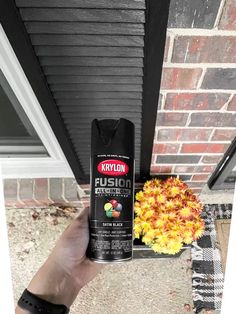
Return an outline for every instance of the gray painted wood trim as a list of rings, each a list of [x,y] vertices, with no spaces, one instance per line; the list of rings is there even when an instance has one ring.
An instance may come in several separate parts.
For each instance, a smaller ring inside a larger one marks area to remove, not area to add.
[[[64,46],[62,45],[69,46],[99,46],[104,47],[109,46],[118,47],[122,46],[127,47],[143,47],[144,43],[143,36],[133,36],[101,35],[84,35],[72,34],[74,35],[68,34],[64,35],[64,34],[60,35],[56,34],[34,34],[30,36],[33,45],[37,46],[41,45],[52,46]]]
[[[79,106],[69,106],[71,105],[65,106],[61,106],[59,107],[59,111],[62,113],[70,113],[76,112],[81,113],[86,112],[101,112],[105,111],[116,112],[117,110],[117,106],[104,106],[102,107],[97,105],[91,106],[82,106],[79,100],[78,105]],[[125,113],[127,112],[131,112],[135,114],[137,113],[141,113],[142,111],[140,107],[141,106],[133,105],[127,105],[125,106],[119,106],[119,110]]]
[[[66,65],[81,66],[117,66],[121,67],[125,66],[132,67],[130,66],[139,67],[143,67],[143,59],[141,58],[128,58],[122,57],[124,58],[106,57],[56,57],[50,56],[48,57],[39,57],[40,64],[43,66],[53,66],[58,65],[62,66]]]
[[[62,0],[49,0],[51,1],[45,0],[15,0],[17,6],[20,7],[51,7],[56,8],[60,7],[64,8],[68,7],[69,8],[75,7],[73,8],[103,8],[108,9],[106,8],[117,9],[145,9],[145,0],[98,0],[66,0],[68,1]]]
[[[36,46],[35,51],[38,56],[83,56],[87,57],[91,56],[98,57],[103,57],[107,56],[116,57],[143,57],[144,55],[143,48],[129,47],[95,47],[89,46],[91,47],[69,46],[70,47],[64,46]]]
[[[70,76],[66,76],[48,75],[47,78],[48,83],[64,83],[68,84],[73,83],[85,83],[94,84],[98,83],[125,84],[142,84],[143,79],[142,77],[134,76],[105,76],[80,76],[76,75]]]
[[[100,115],[103,118],[117,117],[118,119],[120,116],[120,112],[115,111],[109,112],[110,111],[105,111],[103,112],[97,112],[96,114],[93,112],[63,112],[62,115],[65,119],[71,119],[71,121],[73,121],[79,118],[82,119],[82,118],[84,119],[95,118],[95,117]],[[136,119],[141,119],[141,112],[137,113],[129,112],[123,112],[122,115],[128,118],[138,120]]]
[[[143,70],[142,68],[130,67],[132,68],[126,67],[77,67],[63,66],[59,67],[55,66],[46,66],[48,67],[43,67],[45,75],[76,75],[80,74],[81,76],[86,75],[90,75],[94,76],[99,75],[103,76],[104,75],[112,75],[117,76],[115,75],[121,76],[119,75],[134,76],[142,76],[143,74]]]
[[[144,24],[126,23],[105,23],[101,22],[97,23],[69,22],[37,22],[31,21],[33,22],[25,22],[25,25],[29,34],[37,34],[41,33],[46,34],[100,34],[104,35],[108,34],[117,35],[144,35]]]
[[[144,11],[140,10],[123,10],[115,9],[117,10],[107,9],[69,9],[65,8],[61,9],[55,8],[21,8],[20,11],[23,21],[67,21],[74,22],[72,21],[97,22],[101,21],[104,22],[119,22],[123,23],[127,22],[132,23],[145,23],[145,18]]]
[[[123,92],[121,91],[130,92],[142,92],[142,86],[140,85],[114,84],[50,84],[50,89],[53,91],[70,91],[85,92],[89,91],[90,92],[101,92],[105,91],[110,92]]]
[[[95,106],[101,110],[102,111],[103,106],[115,106],[117,111],[117,106],[136,106],[140,108],[141,111],[142,100],[132,99],[102,99],[104,98],[93,99],[89,98],[91,99],[80,99],[79,101],[75,99],[58,99],[56,103],[58,104],[56,105],[60,107],[63,106],[72,106],[77,107],[79,104],[80,108],[82,106],[88,107],[86,106]]]
[[[89,99],[93,98],[95,99],[99,98],[106,99],[112,98],[123,99],[131,98],[129,99],[142,99],[142,93],[138,92],[75,92],[71,91],[69,92],[54,92],[53,95],[55,99],[81,99],[85,98]]]
[[[108,76],[110,75],[104,76],[77,76],[79,75],[66,76],[48,75],[47,78],[48,83],[63,83],[67,84],[74,83],[83,83],[94,84],[98,83],[111,84],[142,84],[143,80],[144,79],[140,76],[118,76],[120,75],[114,76]]]

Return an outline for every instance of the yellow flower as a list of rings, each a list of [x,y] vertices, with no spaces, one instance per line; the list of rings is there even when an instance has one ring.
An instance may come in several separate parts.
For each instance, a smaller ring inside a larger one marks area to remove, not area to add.
[[[194,222],[192,221],[186,221],[185,226],[190,229],[191,228],[193,228],[194,224]]]
[[[136,233],[140,234],[142,232],[142,228],[139,224],[135,224],[134,227],[134,229],[135,233]]]
[[[136,200],[138,201],[142,201],[144,196],[144,194],[141,190],[140,192],[136,193]]]
[[[164,203],[166,201],[166,197],[162,194],[160,194],[156,196],[156,198],[157,202],[162,203]]]
[[[165,203],[166,208],[170,210],[175,208],[175,205],[173,200],[170,200]]]
[[[173,178],[171,177],[166,180],[162,181],[155,179],[150,180],[145,183],[142,191],[138,192],[136,195],[135,209],[134,232],[135,237],[138,238],[142,235],[142,240],[156,252],[160,253],[173,254],[177,253],[181,248],[183,243],[190,243],[201,236],[204,231],[204,223],[200,216],[203,207],[197,198],[184,182],[178,178]]]
[[[195,227],[194,238],[197,239],[199,238],[203,235],[204,231],[204,225],[203,221],[199,222],[196,222]]]
[[[180,211],[180,215],[184,218],[188,218],[193,215],[192,214],[192,213],[190,208],[188,207],[183,207]]]
[[[144,215],[145,219],[148,219],[152,217],[154,212],[153,210],[148,210]]]
[[[159,234],[158,240],[160,244],[166,244],[168,242],[168,238],[167,235],[163,234],[161,234],[160,236]]]
[[[149,241],[153,241],[153,240],[155,237],[155,230],[153,229],[151,230],[149,230],[144,236],[145,238],[151,240]]]
[[[142,229],[144,233],[148,232],[151,228],[151,224],[147,222],[142,222],[141,227],[142,225]]]
[[[179,237],[180,232],[178,231],[172,230],[171,229],[169,233],[172,238],[176,238]]]
[[[156,219],[155,226],[158,228],[162,228],[165,224],[165,222],[163,220],[159,219],[157,221]]]
[[[180,193],[180,191],[179,187],[175,186],[174,186],[170,188],[170,193],[172,197],[174,197]]]
[[[191,231],[185,231],[184,233],[183,242],[187,244],[188,244],[192,243],[193,239],[193,236]]]
[[[153,251],[157,253],[161,253],[162,251],[162,246],[158,243],[156,243],[152,245],[152,247]]]
[[[160,219],[164,221],[164,222],[168,221],[169,217],[169,214],[164,214],[164,213],[160,215]]]
[[[152,206],[154,205],[156,201],[154,197],[149,197],[148,200],[148,204]]]
[[[181,249],[182,248],[182,244],[181,241],[177,240],[173,240],[175,239],[171,240],[168,242],[168,246],[167,246],[169,254],[174,254],[178,253]]]

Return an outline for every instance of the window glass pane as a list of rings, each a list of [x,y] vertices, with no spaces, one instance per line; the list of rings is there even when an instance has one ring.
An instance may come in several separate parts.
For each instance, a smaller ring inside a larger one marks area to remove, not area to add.
[[[49,156],[46,150],[38,136],[15,95],[7,81],[2,72],[0,70],[0,157],[20,157]]]

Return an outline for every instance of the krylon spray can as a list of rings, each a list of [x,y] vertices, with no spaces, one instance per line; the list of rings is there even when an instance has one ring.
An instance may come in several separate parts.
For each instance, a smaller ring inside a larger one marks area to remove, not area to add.
[[[113,120],[109,119],[101,120],[94,119],[92,123],[91,142],[91,202],[89,219],[90,235],[90,240],[87,254],[90,259],[100,263],[120,262],[132,259],[133,235],[133,218],[134,176],[134,124],[130,121],[125,119]]]

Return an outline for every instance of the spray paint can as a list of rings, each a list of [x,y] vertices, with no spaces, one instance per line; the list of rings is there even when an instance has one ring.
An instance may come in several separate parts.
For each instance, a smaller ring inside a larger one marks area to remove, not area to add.
[[[91,200],[89,220],[90,234],[90,240],[87,254],[90,259],[101,263],[120,262],[132,259],[133,237],[133,212],[134,190],[134,124],[130,121],[125,119],[113,120],[109,119],[101,120],[94,119],[92,123],[91,142]]]

